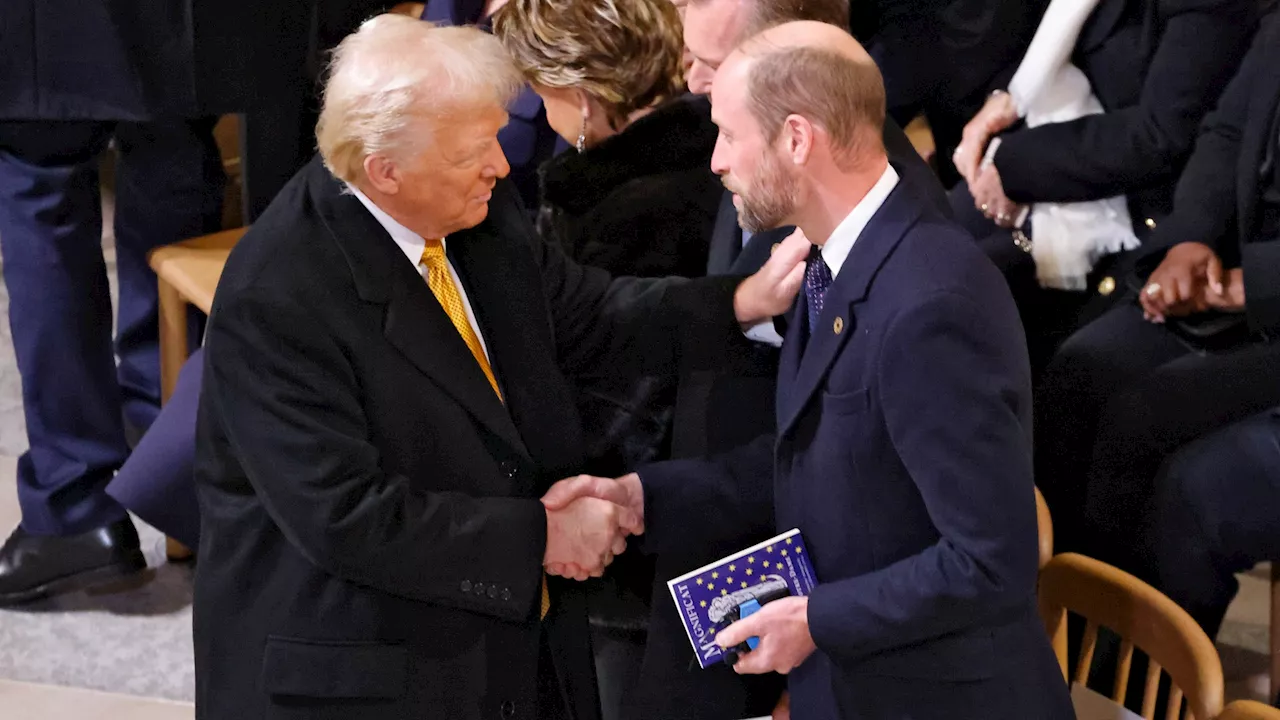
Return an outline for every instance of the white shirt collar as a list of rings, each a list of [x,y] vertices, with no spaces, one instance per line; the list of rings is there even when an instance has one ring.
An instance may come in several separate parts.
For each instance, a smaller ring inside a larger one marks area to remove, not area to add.
[[[423,238],[397,221],[371,201],[365,194],[352,184],[347,183],[347,187],[354,196],[358,199],[388,233],[416,269],[420,264],[426,242]]]
[[[833,278],[838,275],[854,244],[871,219],[876,213],[899,182],[899,176],[890,163],[873,187],[836,228],[821,249],[822,258],[830,269]]]

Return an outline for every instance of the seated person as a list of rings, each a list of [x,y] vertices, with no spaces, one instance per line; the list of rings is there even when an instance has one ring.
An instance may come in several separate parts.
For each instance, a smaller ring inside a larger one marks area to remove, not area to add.
[[[1280,175],[1276,171],[1280,85],[1271,69],[1280,64],[1280,13],[1267,18],[1239,72],[1208,119],[1178,187],[1172,215],[1152,232],[1139,267],[1138,300],[1121,304],[1068,339],[1047,368],[1036,398],[1036,478],[1052,510],[1061,550],[1085,550],[1135,573],[1149,576],[1149,559],[1136,542],[1151,516],[1152,487],[1159,467],[1169,454],[1199,436],[1280,404],[1280,344],[1273,340],[1280,329]]]
[[[866,46],[884,76],[888,115],[905,127],[920,113],[927,119],[936,150],[933,161],[948,188],[959,179],[950,157],[959,142],[964,125],[981,107],[990,90],[1007,82],[1012,69],[1030,41],[1047,0],[864,0],[850,3],[850,32]]]
[[[561,153],[542,166],[539,229],[545,238],[559,243],[574,260],[615,273],[640,276],[702,276],[705,272],[709,238],[723,187],[708,166],[717,136],[706,98],[683,97],[681,21],[670,0],[512,0],[494,15],[494,31],[543,102],[552,129],[579,151]]]
[[[1235,575],[1265,561],[1280,562],[1280,407],[1229,426],[1188,445],[1173,456],[1157,480],[1155,526],[1153,534],[1156,586],[1189,612],[1211,638],[1216,636],[1227,610],[1239,587]]]
[[[965,181],[951,192],[957,216],[1005,273],[1023,314],[1034,366],[1038,370],[1065,336],[1115,304],[1117,286],[1130,272],[1137,254],[1120,250],[1137,246],[1169,213],[1174,186],[1194,143],[1198,127],[1239,64],[1256,26],[1257,0],[1099,0],[1096,5],[1060,0],[1051,4],[1032,44],[1043,46],[1018,67],[1036,77],[1035,64],[1062,71],[1069,56],[1074,66],[1064,86],[1037,81],[1010,84],[1008,93],[994,95],[968,125],[954,159]],[[1037,246],[1037,206],[1052,203],[1077,212],[1076,203],[1120,197],[1117,207],[1087,206],[1078,224],[1088,229],[1065,231],[1066,240],[1044,237],[1054,248]],[[1049,263],[1066,267],[1066,272],[1035,265]],[[1064,92],[1081,101],[1064,105]],[[1087,17],[1070,15],[1093,6]],[[1131,222],[1122,222],[1126,210]]]
[[[196,416],[203,374],[203,349],[198,349],[184,364],[172,395],[162,408],[159,415],[107,487],[106,492],[124,507],[160,531],[193,551],[199,544],[200,518],[193,480],[195,446]]]

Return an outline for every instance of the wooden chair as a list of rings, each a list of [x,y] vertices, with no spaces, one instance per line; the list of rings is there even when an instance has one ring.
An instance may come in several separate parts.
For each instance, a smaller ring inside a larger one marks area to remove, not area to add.
[[[1191,616],[1154,588],[1126,572],[1079,554],[1065,553],[1054,557],[1041,571],[1039,582],[1039,608],[1063,672],[1067,678],[1067,611],[1083,616],[1087,622],[1074,681],[1083,685],[1087,681],[1100,626],[1118,633],[1122,639],[1112,699],[1119,704],[1124,704],[1134,649],[1140,649],[1150,658],[1142,703],[1142,717],[1153,720],[1161,671],[1166,669],[1172,681],[1166,720],[1177,720],[1181,715],[1182,699],[1186,697],[1189,717],[1198,720],[1213,720],[1223,708],[1224,684],[1221,662],[1212,642]]]
[[[190,304],[206,314],[210,311],[215,290],[223,268],[232,248],[246,232],[248,228],[237,228],[157,248],[149,254],[149,263],[157,275],[159,302],[159,339],[162,404],[167,401],[176,386],[179,371],[189,355],[188,322],[187,309]],[[192,552],[173,539],[167,539],[167,554],[170,560],[182,560],[191,557]]]
[[[1280,709],[1273,708],[1258,702],[1245,700],[1234,702],[1227,706],[1223,712],[1217,720],[1280,720]]]
[[[1039,555],[1039,568],[1043,569],[1053,556],[1053,525],[1051,515],[1046,502],[1040,490],[1036,487],[1035,492],[1037,516]]]

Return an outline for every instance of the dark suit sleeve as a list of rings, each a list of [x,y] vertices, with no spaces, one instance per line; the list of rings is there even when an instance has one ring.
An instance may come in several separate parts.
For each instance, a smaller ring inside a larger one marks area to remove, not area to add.
[[[1274,335],[1280,331],[1280,237],[1246,244],[1242,248],[1242,266],[1245,286],[1246,311],[1251,329]]]
[[[577,264],[556,243],[541,239],[526,220],[523,227],[514,230],[530,241],[541,275],[555,337],[556,352],[562,370],[572,376],[593,373],[606,358],[618,359],[627,354],[645,353],[657,358],[671,359],[675,356],[678,339],[677,327],[684,323],[736,323],[734,292],[742,278],[702,278],[698,279],[613,277],[604,270]],[[672,368],[670,360],[656,364],[665,369]],[[655,371],[651,363],[645,370]]]
[[[1245,122],[1259,69],[1251,55],[1225,90],[1216,108],[1206,119],[1191,156],[1176,187],[1173,210],[1144,243],[1145,248],[1162,254],[1174,245],[1186,242],[1202,243],[1223,252],[1227,243],[1234,244],[1237,236],[1236,173]],[[1260,54],[1256,47],[1252,55]],[[1234,255],[1234,249],[1227,254]]]
[[[1017,202],[1072,202],[1107,198],[1174,180],[1177,169],[1192,147],[1200,121],[1230,78],[1256,24],[1257,0],[1164,0],[1170,15],[1153,57],[1137,105],[1071,121],[1015,131],[1004,136],[994,159],[1007,196]],[[1132,70],[1114,67],[1116,73]]]
[[[540,586],[546,534],[546,513],[537,499],[478,498],[456,493],[416,492],[406,477],[384,472],[359,397],[359,379],[342,349],[315,315],[293,304],[238,295],[216,307],[207,332],[204,401],[213,403],[221,428],[261,502],[290,544],[317,566],[339,578],[418,601],[446,605],[515,621],[526,619],[535,608]],[[463,578],[482,578],[501,583],[513,596],[507,601],[457,591]]]
[[[653,464],[639,470],[644,492],[645,534],[643,540],[645,551],[653,554],[684,553],[692,548],[734,540],[743,536],[773,529],[773,449],[774,435],[770,434],[734,450],[711,459],[697,460],[676,460]]]
[[[1014,321],[999,324],[970,298],[941,293],[898,315],[887,331],[877,382],[888,433],[941,537],[933,546],[875,572],[816,587],[809,604],[810,629],[817,646],[840,663],[975,627],[1025,604],[1034,595],[1037,569],[1037,538],[1029,432],[1022,420],[1030,397],[1026,353],[1011,350],[1024,341]]]

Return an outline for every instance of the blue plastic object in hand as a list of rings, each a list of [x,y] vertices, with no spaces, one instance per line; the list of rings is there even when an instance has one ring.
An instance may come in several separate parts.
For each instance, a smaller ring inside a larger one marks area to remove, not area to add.
[[[755,613],[761,609],[760,604],[757,599],[752,599],[745,602],[740,605],[740,618],[744,619]],[[751,651],[757,649],[759,644],[759,638],[754,636],[748,638],[746,642]]]

